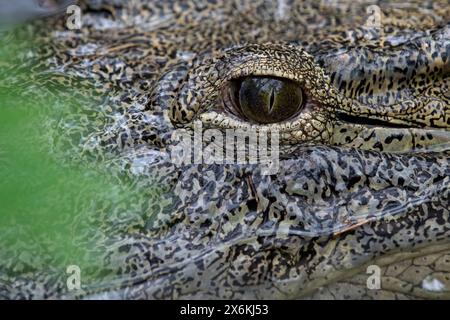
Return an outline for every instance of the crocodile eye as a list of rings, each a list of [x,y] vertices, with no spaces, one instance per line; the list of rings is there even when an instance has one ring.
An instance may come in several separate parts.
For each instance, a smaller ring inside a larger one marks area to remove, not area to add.
[[[249,120],[259,123],[264,124],[280,122],[288,119],[298,113],[302,106],[303,102],[303,95],[300,86],[295,82],[290,80],[271,77],[257,77],[246,77],[232,81],[228,89],[228,99],[239,114]]]

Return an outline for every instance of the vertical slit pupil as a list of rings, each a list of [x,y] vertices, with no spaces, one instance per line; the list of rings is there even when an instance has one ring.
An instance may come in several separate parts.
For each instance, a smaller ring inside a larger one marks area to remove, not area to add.
[[[231,82],[230,89],[233,90],[229,93],[234,97],[232,104],[236,110],[244,119],[263,124],[280,122],[288,119],[296,114],[303,107],[303,94],[300,86],[295,82],[291,80],[274,77],[255,76],[253,77],[245,77],[237,79]]]
[[[271,113],[272,109],[273,111],[274,101],[274,90],[272,87],[271,92],[269,105],[269,109],[268,112]]]

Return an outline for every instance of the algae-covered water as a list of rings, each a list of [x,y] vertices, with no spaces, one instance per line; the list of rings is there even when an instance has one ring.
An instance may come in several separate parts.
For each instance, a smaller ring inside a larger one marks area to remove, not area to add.
[[[3,34],[0,55],[0,291],[13,292],[17,281],[33,281],[48,277],[60,280],[60,284],[73,273],[73,265],[81,271],[82,288],[106,286],[115,272],[104,264],[105,248],[115,236],[123,236],[137,228],[143,228],[151,214],[149,210],[130,206],[130,201],[151,195],[158,191],[158,186],[152,185],[148,188],[138,188],[127,179],[120,179],[114,170],[100,162],[78,162],[80,157],[59,139],[70,131],[70,121],[65,121],[65,115],[75,115],[89,103],[89,98],[82,100],[71,98],[71,92],[65,87],[50,87],[44,83],[25,82],[32,77],[32,69],[19,70],[15,61],[38,49],[25,39],[6,38]],[[111,208],[121,208],[122,221],[117,221],[117,215],[109,215]],[[80,143],[80,137],[73,137],[74,144]]]

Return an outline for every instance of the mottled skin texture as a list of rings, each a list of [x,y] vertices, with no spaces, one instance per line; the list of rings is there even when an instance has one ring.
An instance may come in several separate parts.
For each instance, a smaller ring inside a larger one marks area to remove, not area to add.
[[[113,1],[95,1],[84,5],[83,29],[75,32],[65,30],[64,19],[51,20],[51,28],[62,33],[38,32],[46,45],[38,54],[38,65],[45,70],[30,81],[41,84],[61,83],[89,97],[99,96],[99,103],[79,113],[69,112],[63,123],[81,123],[70,127],[55,140],[60,154],[76,154],[82,162],[96,161],[119,169],[118,176],[134,180],[140,188],[148,187],[150,179],[156,179],[168,188],[153,211],[157,218],[142,221],[125,233],[115,234],[113,224],[103,229],[105,264],[117,274],[117,281],[96,289],[86,288],[78,297],[161,298],[450,298],[450,225],[449,204],[450,176],[450,24],[449,2],[415,2],[395,8],[391,2],[378,1],[380,11],[371,16],[365,11],[370,4],[350,2],[232,1],[225,4],[203,1],[181,4],[177,2],[121,5]],[[195,120],[201,121],[206,129],[250,128],[266,131],[277,129],[280,133],[281,164],[277,175],[262,175],[259,165],[224,164],[175,166],[168,159],[172,132],[177,128],[191,129]],[[230,80],[251,75],[275,76],[297,81],[308,99],[305,108],[294,118],[284,122],[266,125],[250,123],[227,111],[222,102],[221,92]],[[73,297],[66,290],[63,275],[56,282],[48,273],[38,272],[30,276],[4,280],[1,292],[4,297]],[[382,267],[382,290],[367,290],[365,269],[372,263]],[[438,279],[445,289],[434,293],[422,287],[423,279]],[[127,215],[127,209],[110,207],[110,220]],[[144,203],[132,203],[135,207],[149,210]],[[23,80],[19,78],[14,84],[19,87]]]

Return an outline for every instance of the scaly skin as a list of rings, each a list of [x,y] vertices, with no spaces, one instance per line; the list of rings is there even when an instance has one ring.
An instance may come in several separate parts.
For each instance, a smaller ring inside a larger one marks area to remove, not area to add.
[[[372,18],[366,14],[368,3],[300,1],[232,1],[224,4],[202,1],[182,5],[178,2],[119,5],[114,0],[83,4],[83,28],[75,32],[65,30],[63,17],[44,25],[62,33],[49,33],[47,28],[35,31],[44,47],[33,60],[22,64],[43,67],[26,85],[19,75],[9,81],[17,88],[56,83],[91,97],[100,96],[98,104],[67,112],[66,123],[80,123],[58,138],[57,153],[85,163],[96,161],[118,169],[117,176],[135,181],[138,188],[147,188],[155,178],[170,190],[159,198],[154,219],[148,219],[127,233],[116,234],[114,221],[128,212],[123,208],[108,208],[110,222],[99,233],[104,245],[105,266],[114,271],[117,281],[84,289],[77,297],[162,298],[450,298],[450,221],[449,208],[450,172],[450,7],[447,1],[415,3],[409,7],[395,8],[391,2],[380,1]],[[258,165],[219,164],[173,165],[168,157],[175,128],[191,130],[195,121],[200,121],[205,129],[253,128],[257,131],[280,131],[280,170],[276,175],[263,175]],[[229,112],[222,102],[222,91],[230,80],[249,75],[273,76],[293,80],[300,85],[308,100],[302,112],[285,122],[263,125],[249,122]],[[61,275],[37,270],[36,274],[5,279],[1,292],[5,298],[72,297]],[[366,266],[376,264],[382,268],[381,291],[366,288]],[[445,287],[438,291],[427,290],[422,283],[437,278]],[[131,205],[148,211],[144,201]],[[102,26],[100,16],[110,24]]]

